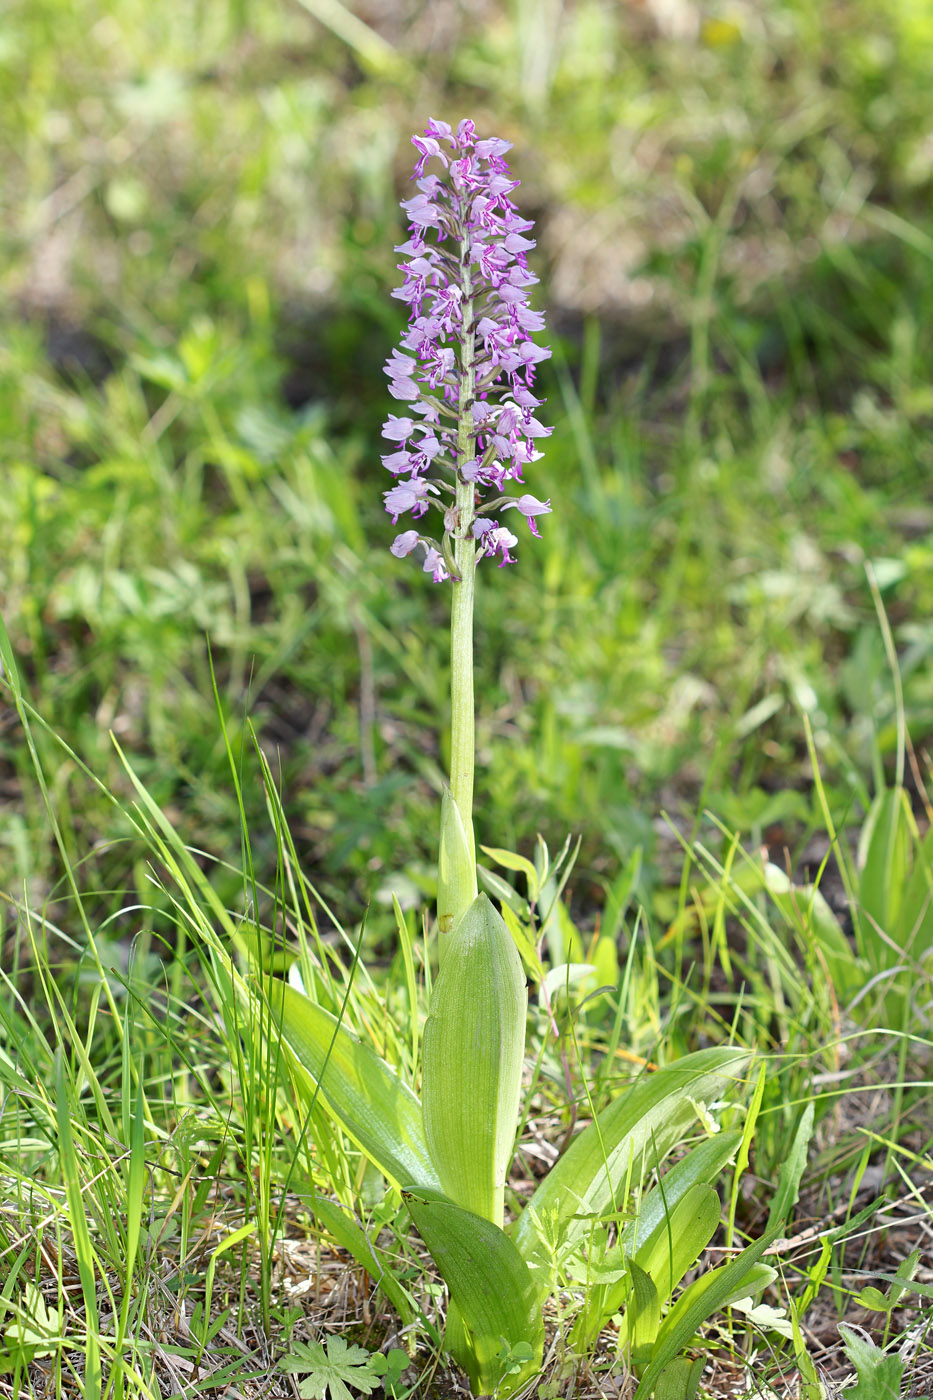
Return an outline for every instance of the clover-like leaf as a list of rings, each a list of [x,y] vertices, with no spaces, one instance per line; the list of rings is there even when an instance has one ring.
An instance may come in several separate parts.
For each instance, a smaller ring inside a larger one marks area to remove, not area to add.
[[[6,1327],[3,1338],[10,1353],[17,1354],[30,1361],[34,1359],[53,1355],[55,1351],[55,1339],[61,1328],[61,1316],[57,1309],[48,1307],[40,1290],[31,1281],[26,1284],[20,1315]]]
[[[348,1344],[344,1338],[328,1334],[323,1345],[318,1342],[293,1342],[291,1352],[280,1362],[280,1368],[288,1373],[304,1375],[299,1384],[299,1393],[303,1400],[350,1400],[354,1400],[348,1386],[369,1395],[382,1380],[374,1357],[363,1347]]]

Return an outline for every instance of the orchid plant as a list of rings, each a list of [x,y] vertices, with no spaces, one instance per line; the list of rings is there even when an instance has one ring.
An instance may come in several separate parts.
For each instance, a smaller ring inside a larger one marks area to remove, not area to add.
[[[438,966],[421,1053],[420,1094],[375,1049],[349,1031],[307,988],[276,981],[269,998],[298,1087],[326,1111],[398,1191],[450,1291],[444,1343],[479,1395],[511,1395],[540,1371],[545,1333],[542,1307],[566,1272],[584,1282],[571,1344],[586,1345],[614,1317],[646,1397],[663,1376],[666,1395],[684,1398],[695,1388],[696,1366],[682,1353],[709,1312],[759,1291],[775,1275],[759,1258],[781,1227],[779,1212],[762,1238],[688,1287],[663,1317],[661,1309],[708,1243],[720,1220],[719,1198],[710,1183],[746,1143],[739,1132],[718,1133],[688,1153],[644,1196],[637,1217],[619,1225],[620,1202],[683,1140],[704,1110],[743,1074],[749,1056],[735,1047],[707,1048],[635,1081],[576,1135],[526,1203],[506,1222],[505,1193],[515,1146],[525,1063],[527,976],[541,984],[540,944],[478,892],[472,813],[474,771],[473,608],[476,574],[484,559],[511,564],[518,538],[503,522],[512,510],[525,517],[533,535],[551,504],[519,489],[550,431],[536,416],[535,369],[551,352],[534,341],[545,319],[528,301],[537,280],[527,265],[532,225],[517,214],[505,139],[477,137],[472,120],[456,127],[435,120],[416,138],[415,193],[403,203],[410,235],[399,247],[404,282],[395,294],[411,308],[409,325],[386,367],[392,397],[405,407],[386,421],[384,466],[396,479],[384,499],[394,522],[407,513],[418,525],[399,533],[390,549],[397,558],[416,555],[435,581],[451,588],[451,774],[442,802],[438,871]],[[375,1254],[331,1207],[324,1216],[372,1273]],[[379,1280],[395,1306],[405,1307],[403,1291],[386,1269]],[[421,527],[434,510],[438,531],[430,536]]]

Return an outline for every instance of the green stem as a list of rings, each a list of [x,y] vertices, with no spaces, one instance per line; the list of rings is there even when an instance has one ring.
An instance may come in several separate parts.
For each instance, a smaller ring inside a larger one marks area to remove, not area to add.
[[[463,481],[458,474],[456,489],[457,528],[453,549],[457,575],[452,584],[451,641],[451,762],[450,789],[473,848],[472,820],[475,750],[474,689],[473,680],[473,617],[476,559],[476,547],[472,532],[475,509],[475,489],[472,483]],[[474,352],[474,311],[468,259],[469,244],[466,236],[461,244],[462,331],[458,423],[458,462],[471,459],[474,447],[472,409],[475,392]]]

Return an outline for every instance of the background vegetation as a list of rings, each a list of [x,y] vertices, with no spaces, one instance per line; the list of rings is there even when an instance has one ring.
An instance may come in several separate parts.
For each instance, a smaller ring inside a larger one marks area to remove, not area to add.
[[[618,1005],[631,1053],[660,1061],[739,1024],[747,1042],[793,1052],[769,1090],[756,1170],[765,1182],[787,1145],[795,1105],[853,1063],[878,1097],[875,1116],[848,1110],[819,1143],[812,1213],[854,1203],[869,1168],[878,1192],[894,1171],[919,1214],[929,1149],[927,980],[909,1010],[869,997],[853,1020],[831,1002],[806,921],[730,884],[732,864],[764,854],[802,887],[815,878],[860,957],[879,907],[860,885],[856,848],[875,794],[905,781],[904,875],[931,867],[922,847],[933,713],[933,218],[933,12],[924,0],[753,3],[392,0],[7,1],[0,39],[0,607],[34,715],[29,746],[8,692],[0,698],[0,871],[3,965],[25,980],[8,987],[6,1055],[48,1086],[64,1007],[89,1064],[67,1049],[60,1088],[77,1113],[95,1082],[94,1132],[120,1136],[103,1111],[127,1076],[126,1009],[160,979],[173,1036],[145,1072],[172,1076],[193,1050],[172,1018],[206,983],[181,934],[167,866],[125,810],[135,793],[111,734],[205,871],[223,906],[276,923],[284,841],[267,809],[276,786],[295,842],[291,860],[352,935],[369,904],[363,951],[377,969],[397,954],[393,893],[415,921],[431,899],[438,796],[445,764],[446,592],[389,552],[378,432],[388,404],[380,365],[399,334],[400,306],[389,298],[413,133],[433,114],[511,138],[524,211],[539,221],[535,261],[556,355],[541,378],[555,430],[529,489],[554,504],[539,544],[523,534],[518,566],[481,577],[478,626],[478,837],[529,856],[538,831],[555,850],[569,833],[583,840],[565,901],[583,937],[607,928],[642,970]],[[191,1093],[215,1125],[252,1100],[221,1057]],[[250,1132],[215,1163],[235,1198],[288,1182],[287,1167],[252,1179]],[[33,1090],[8,1134],[13,1176],[45,1171]],[[144,1120],[170,1136],[184,1116],[173,1094]],[[264,787],[247,720],[272,773]],[[243,895],[244,830],[255,887]],[[846,1371],[829,1340],[827,1374]],[[10,1221],[6,1264],[23,1231]]]

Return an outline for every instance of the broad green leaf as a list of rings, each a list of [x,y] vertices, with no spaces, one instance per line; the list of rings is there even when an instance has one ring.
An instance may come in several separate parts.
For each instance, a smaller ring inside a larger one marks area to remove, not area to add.
[[[343,1027],[334,1016],[282,981],[267,985],[272,1012],[279,1025],[284,1046],[295,1064],[312,1083],[303,1082],[304,1091],[311,1096],[316,1085],[320,1100],[365,1155],[397,1186],[426,1186],[436,1189],[441,1186],[425,1141],[419,1100],[388,1064],[376,1052]]]
[[[576,1350],[584,1351],[609,1319],[623,1307],[627,1293],[628,1280],[624,1272],[626,1257],[642,1258],[641,1250],[647,1247],[666,1230],[667,1222],[695,1186],[712,1182],[740,1145],[741,1133],[734,1131],[720,1134],[700,1144],[665,1174],[660,1184],[646,1194],[635,1219],[629,1222],[621,1232],[618,1244],[606,1252],[594,1270],[594,1281],[589,1282],[584,1306],[574,1325],[571,1340]],[[611,1271],[616,1275],[605,1282],[598,1282]]]
[[[767,1228],[785,1223],[798,1199],[800,1181],[807,1162],[807,1150],[814,1126],[814,1104],[812,1099],[806,1106],[801,1116],[790,1150],[781,1167],[777,1189],[773,1198]]]
[[[634,1353],[653,1346],[660,1324],[661,1298],[652,1276],[634,1260],[629,1260],[627,1265],[631,1281],[630,1298],[625,1316],[626,1332]]]
[[[688,1056],[652,1074],[646,1074],[624,1091],[576,1138],[535,1191],[513,1229],[513,1238],[524,1258],[531,1259],[539,1242],[536,1217],[553,1219],[564,1226],[567,1245],[583,1239],[589,1229],[588,1218],[600,1216],[613,1209],[615,1197],[631,1170],[633,1185],[684,1135],[697,1116],[690,1099],[713,1099],[738,1078],[749,1057],[746,1052],[730,1047],[713,1047]]]
[[[420,1190],[402,1193],[413,1219],[448,1288],[463,1325],[456,1357],[468,1372],[475,1395],[488,1395],[502,1379],[502,1342],[510,1350],[523,1341],[531,1348],[531,1358],[523,1367],[503,1380],[497,1394],[504,1397],[521,1387],[540,1369],[544,1338],[540,1298],[530,1270],[504,1231],[490,1222],[432,1192]]]
[[[718,1195],[710,1186],[698,1183],[671,1209],[667,1218],[662,1220],[631,1261],[654,1282],[660,1300],[667,1301],[686,1272],[696,1264],[717,1229],[720,1219],[720,1203]],[[656,1339],[657,1327],[650,1338],[632,1332],[631,1302],[626,1308],[619,1342],[631,1341],[636,1348]]]
[[[741,1132],[734,1130],[721,1133],[701,1143],[671,1168],[664,1176],[660,1184],[647,1193],[639,1208],[636,1219],[630,1222],[620,1234],[619,1248],[634,1255],[666,1220],[669,1214],[696,1184],[708,1184],[715,1178],[733,1156],[741,1141]]]
[[[707,1359],[704,1355],[694,1359],[679,1357],[670,1362],[659,1375],[655,1389],[656,1400],[694,1400]]]
[[[647,1400],[666,1366],[683,1351],[704,1321],[732,1302],[760,1291],[776,1276],[775,1270],[757,1264],[760,1258],[778,1236],[779,1227],[768,1232],[728,1263],[703,1275],[686,1289],[665,1319],[658,1334],[651,1363],[642,1378],[635,1395],[635,1400]]]
[[[893,936],[903,894],[907,885],[910,832],[907,816],[907,798],[901,787],[881,791],[873,802],[860,835],[858,856],[860,869],[859,904],[867,918],[862,921],[862,932],[868,954],[875,971],[891,966],[892,949],[879,937],[875,924],[887,935]]]
[[[528,902],[503,878],[487,867],[477,864],[477,878],[480,885],[503,905],[509,906],[522,921],[528,921],[530,914]]]
[[[914,841],[913,867],[904,896],[894,937],[899,946],[907,950],[912,960],[919,960],[933,946],[933,827],[918,841]]]
[[[374,1246],[358,1222],[340,1204],[315,1195],[308,1203],[315,1216],[324,1226],[333,1238],[370,1276],[394,1308],[405,1327],[414,1321],[415,1311],[408,1294],[392,1273],[386,1255]]]
[[[712,1186],[697,1183],[670,1211],[669,1218],[661,1223],[635,1255],[635,1261],[655,1280],[661,1298],[668,1299],[689,1269],[693,1268],[712,1238],[720,1222],[720,1199]]]
[[[504,868],[524,875],[527,882],[528,899],[532,902],[537,900],[539,888],[538,874],[533,863],[525,857],[504,849],[481,846],[482,852]]]
[[[523,1068],[527,1005],[525,979],[519,954],[503,920],[485,895],[478,896],[449,939],[445,960],[437,976],[423,1039],[422,1074],[422,1102],[425,1137],[443,1191],[453,1202],[502,1225],[504,1186],[514,1146]]]
[[[818,945],[834,988],[841,999],[852,994],[864,982],[864,972],[838,920],[820,890],[813,885],[799,886],[793,884],[785,872],[774,863],[766,863],[763,868],[764,884],[772,900],[791,925],[800,929]]]
[[[458,806],[445,786],[442,797],[441,820],[439,846],[437,911],[440,959],[443,963],[449,936],[477,896],[476,871],[472,830],[467,831]]]

